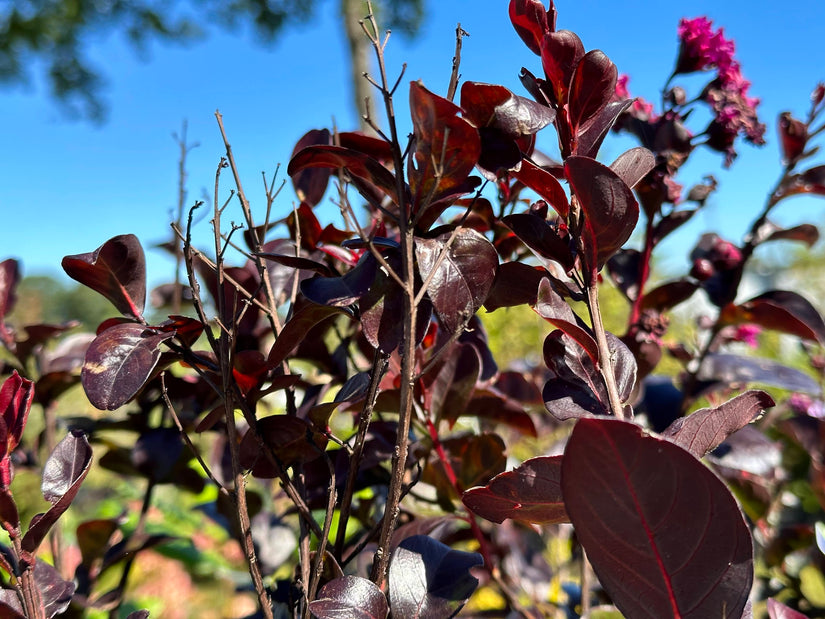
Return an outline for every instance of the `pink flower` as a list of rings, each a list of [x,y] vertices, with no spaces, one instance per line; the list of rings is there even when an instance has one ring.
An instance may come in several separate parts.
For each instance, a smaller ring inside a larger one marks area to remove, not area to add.
[[[733,341],[741,342],[746,344],[752,348],[757,348],[758,344],[758,336],[762,330],[758,325],[750,324],[747,324],[738,326],[733,337]]]
[[[815,418],[821,419],[825,418],[825,404],[820,400],[813,400],[809,395],[798,393],[793,393],[787,402],[789,406],[795,413],[808,415]]]
[[[653,110],[653,104],[640,97],[636,97],[627,113],[636,118],[643,121],[655,122],[658,117]],[[614,99],[619,101],[631,98],[628,87],[629,77],[627,74],[623,74],[618,77],[616,85]]]
[[[677,33],[681,43],[675,74],[699,71],[715,67],[725,67],[733,62],[734,43],[724,37],[722,29],[713,33],[711,21],[703,16],[692,19],[682,18],[679,23]]]

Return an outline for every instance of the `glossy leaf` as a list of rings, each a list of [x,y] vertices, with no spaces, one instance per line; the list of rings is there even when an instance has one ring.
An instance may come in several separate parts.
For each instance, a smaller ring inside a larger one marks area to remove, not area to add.
[[[542,64],[545,74],[553,92],[554,102],[561,106],[566,105],[568,98],[568,89],[577,66],[585,55],[583,44],[576,33],[566,30],[561,30],[545,34],[541,42],[541,52]]]
[[[309,608],[313,615],[319,619],[384,619],[388,613],[388,605],[384,593],[370,580],[356,576],[345,576],[331,581],[324,585],[319,591],[316,599],[309,604]]]
[[[310,329],[326,319],[337,314],[346,313],[342,308],[309,303],[296,312],[284,325],[277,337],[268,354],[267,363],[270,368],[278,367],[287,357],[302,341]]]
[[[470,568],[482,565],[483,560],[480,554],[455,550],[427,536],[418,535],[405,538],[393,552],[389,569],[389,599],[393,615],[409,619],[439,617],[450,617],[458,612],[478,585],[478,581],[470,572]]]
[[[366,182],[377,187],[394,202],[398,204],[397,188],[394,175],[378,161],[371,157],[355,150],[338,146],[326,145],[318,145],[305,148],[292,157],[287,170],[288,174],[292,176],[308,168],[324,168],[343,169],[351,176]]]
[[[610,101],[615,94],[618,71],[616,66],[601,50],[592,50],[585,54],[577,65],[570,85],[569,102],[569,118],[574,131],[582,127],[602,110]]]
[[[745,322],[757,324],[767,329],[772,329],[825,344],[825,322],[817,309],[801,295],[791,291],[772,290],[744,302],[738,306],[725,306],[722,316],[726,322],[736,324]]]
[[[653,309],[659,312],[663,312],[671,309],[692,297],[695,292],[700,288],[698,283],[685,278],[665,283],[645,293],[642,303],[642,307],[646,309]]]
[[[566,507],[577,534],[604,589],[622,613],[630,617],[701,619],[712,617],[740,618],[750,592],[753,576],[752,538],[737,504],[723,483],[691,454],[668,441],[647,435],[642,428],[627,422],[603,419],[580,419],[572,432],[562,463],[562,489]]]
[[[90,469],[92,460],[92,450],[84,434],[73,430],[56,447],[46,462],[43,471],[41,488],[44,498],[52,504],[46,513],[35,516],[22,540],[22,546],[25,551],[34,553],[52,527],[73,501]]]
[[[356,266],[341,277],[316,277],[304,280],[301,284],[301,291],[309,300],[321,305],[344,307],[356,303],[359,298],[367,292],[372,284],[379,266],[378,262],[371,253],[366,252],[359,260]]]
[[[525,160],[519,170],[514,172],[514,176],[523,184],[534,191],[542,198],[549,203],[564,221],[568,217],[569,205],[567,195],[557,178],[548,171],[530,162]]]
[[[507,425],[515,429],[525,436],[537,436],[536,426],[529,414],[525,411],[523,406],[514,400],[492,390],[477,388],[465,411],[465,416],[472,416],[498,423]]]
[[[584,350],[594,365],[599,364],[599,355],[598,346],[593,336],[584,326],[567,303],[553,289],[549,280],[545,278],[540,282],[535,311],[548,322],[564,333]]]
[[[632,98],[627,100],[610,102],[597,113],[586,126],[580,129],[575,154],[592,158],[596,158],[602,143],[620,115],[628,109],[633,103]]]
[[[552,13],[548,16],[548,12],[540,0],[510,0],[509,9],[509,14],[511,22],[520,37],[532,52],[538,55],[542,52],[540,48],[544,34],[555,29],[555,9],[551,8]]]
[[[293,187],[299,200],[308,204],[313,207],[320,203],[326,190],[331,172],[330,168],[311,168],[307,167],[291,175]],[[293,149],[292,157],[305,148],[316,145],[331,145],[331,136],[328,129],[312,130],[303,135]]]
[[[799,241],[810,247],[816,244],[820,237],[819,231],[817,227],[811,224],[802,224],[786,229],[767,223],[765,226],[767,229],[763,239],[760,242],[783,240]],[[759,232],[762,233],[762,228]]]
[[[131,234],[113,237],[93,252],[67,256],[62,259],[62,267],[70,277],[99,293],[112,302],[121,314],[128,317],[141,318],[145,303],[146,289],[146,273],[144,252],[137,237]]]
[[[50,618],[65,612],[69,605],[76,588],[76,584],[69,580],[63,580],[57,569],[41,560],[37,560],[34,566],[33,574],[36,587],[39,591],[44,611],[46,617]]]
[[[503,86],[468,81],[463,83],[461,90],[461,106],[464,111],[464,116],[479,128],[490,127],[498,129],[506,136],[514,139],[522,136],[534,134],[551,123],[555,117],[555,110],[515,94]]]
[[[104,410],[115,410],[127,402],[137,394],[151,375],[160,359],[161,352],[160,345],[165,341],[173,337],[173,333],[159,333],[137,323],[126,323],[113,326],[100,333],[89,346],[81,374],[81,381],[89,401],[97,408]]]
[[[420,216],[419,210],[428,206],[453,189],[462,186],[478,160],[481,150],[480,138],[477,129],[467,120],[459,116],[460,108],[448,100],[433,94],[417,81],[410,84],[410,108],[414,131],[414,147],[408,168],[409,183],[413,198],[413,212]]]
[[[774,387],[816,395],[821,394],[821,388],[817,381],[804,372],[764,358],[747,357],[725,353],[709,354],[703,363],[697,376],[701,381],[714,381],[725,385],[758,383]]]
[[[516,306],[524,304],[534,305],[536,301],[539,282],[546,276],[547,272],[543,267],[535,267],[519,262],[506,262],[500,264],[492,287],[484,303],[486,310],[491,312],[499,308]]]
[[[8,619],[27,619],[24,609],[21,603],[16,590],[12,589],[0,589],[0,615]]]
[[[484,302],[493,282],[498,262],[498,257],[494,247],[484,236],[472,229],[461,229],[455,234],[447,232],[433,239],[415,238],[415,252],[421,278],[426,284],[428,294],[435,310],[443,325],[452,333],[462,329]]]
[[[564,505],[561,489],[561,456],[542,456],[527,460],[513,470],[499,474],[485,486],[471,488],[462,495],[462,502],[471,512],[492,522],[501,523],[508,518],[528,524],[555,524],[569,521]]]
[[[554,261],[561,265],[565,272],[571,271],[575,264],[575,255],[571,247],[570,239],[561,236],[557,227],[538,215],[531,213],[518,213],[503,217],[501,221],[529,248],[540,257]]]
[[[680,417],[669,426],[662,434],[698,458],[702,457],[720,444],[730,435],[759,417],[766,409],[775,405],[774,400],[765,391],[751,390],[739,395],[717,407],[698,410],[685,417]]]
[[[11,375],[5,380],[0,388],[0,458],[4,457],[15,449],[19,443],[27,422],[28,416],[35,395],[34,382],[22,377],[14,370]],[[3,480],[7,483],[11,480]]]
[[[587,157],[572,156],[565,159],[565,172],[572,188],[579,200],[585,216],[586,242],[594,246],[597,264],[588,264],[590,268],[601,269],[606,260],[622,247],[634,230],[639,216],[639,208],[631,190],[614,171],[595,160]]]

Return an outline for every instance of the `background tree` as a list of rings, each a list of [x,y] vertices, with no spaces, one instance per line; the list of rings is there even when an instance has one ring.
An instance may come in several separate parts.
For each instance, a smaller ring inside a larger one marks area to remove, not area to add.
[[[143,52],[152,41],[190,43],[206,35],[210,28],[218,27],[235,31],[251,25],[262,43],[272,43],[284,28],[309,21],[319,10],[328,10],[328,3],[303,0],[199,0],[170,4],[153,0],[117,0],[103,3],[92,0],[18,0],[0,8],[0,82],[8,86],[29,83],[35,74],[42,73],[52,96],[70,114],[99,121],[105,117],[106,107],[101,97],[105,79],[88,56],[88,49],[95,39],[114,34],[124,34],[137,52]],[[354,101],[359,117],[364,113],[364,98],[370,96],[370,85],[360,77],[371,69],[368,44],[358,23],[368,12],[366,0],[337,0],[350,52]],[[374,8],[381,16],[381,23],[408,35],[414,35],[421,25],[425,0],[374,0]]]

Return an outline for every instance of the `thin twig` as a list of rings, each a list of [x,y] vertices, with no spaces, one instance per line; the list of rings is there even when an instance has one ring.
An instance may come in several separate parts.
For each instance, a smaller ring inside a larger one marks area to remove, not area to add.
[[[469,33],[462,29],[461,24],[458,22],[456,29],[456,42],[455,53],[452,62],[452,67],[448,90],[447,93],[447,99],[453,101],[456,93],[460,76],[459,72],[461,59],[462,41],[464,36],[469,36]]]

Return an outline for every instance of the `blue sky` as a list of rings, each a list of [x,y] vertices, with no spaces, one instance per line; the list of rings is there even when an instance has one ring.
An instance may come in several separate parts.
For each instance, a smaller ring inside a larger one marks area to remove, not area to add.
[[[24,273],[61,275],[60,260],[64,255],[91,251],[113,235],[136,233],[146,248],[150,283],[173,278],[173,264],[151,245],[167,239],[177,193],[177,147],[172,137],[187,120],[189,141],[200,143],[188,158],[188,204],[213,189],[216,166],[224,151],[213,112],[221,111],[253,210],[261,221],[265,205],[261,171],[270,176],[279,162],[285,167],[295,142],[308,129],[331,126],[333,118],[341,130],[354,128],[355,114],[350,110],[344,40],[335,3],[326,0],[311,23],[287,31],[274,45],[260,46],[252,35],[213,32],[205,41],[186,46],[154,44],[141,59],[117,36],[90,41],[87,51],[108,81],[103,93],[110,112],[106,123],[100,126],[66,119],[35,79],[30,87],[0,90],[0,107],[3,111],[0,211],[4,225],[0,256],[21,259]],[[680,17],[706,15],[735,40],[744,75],[753,82],[751,93],[762,99],[760,114],[768,126],[768,146],[758,149],[743,144],[731,171],[720,170],[721,155],[698,156],[679,179],[687,186],[712,171],[722,185],[704,213],[660,249],[664,266],[678,270],[686,264],[686,252],[701,232],[714,229],[738,243],[779,173],[775,118],[785,108],[801,116],[807,111],[809,94],[817,81],[825,80],[821,43],[825,3],[818,1],[784,3],[706,0],[667,4],[635,2],[561,0],[558,27],[576,31],[588,49],[602,48],[630,79],[631,93],[653,100],[673,66],[676,50],[676,27]],[[540,74],[540,61],[521,42],[508,21],[506,0],[430,0],[422,34],[411,42],[393,34],[386,61],[392,76],[407,62],[405,82],[397,101],[402,135],[409,130],[406,109],[406,83],[415,78],[440,95],[447,90],[457,21],[471,35],[463,42],[462,79],[502,84],[523,95],[517,76],[522,65]],[[777,208],[775,219],[785,225],[823,221],[825,202],[796,197]],[[276,204],[280,216],[292,208],[293,194],[288,185]],[[622,143],[607,142],[601,153],[608,160],[621,153]],[[208,222],[199,222],[196,239],[208,248]],[[223,178],[222,200],[232,188],[228,172]],[[555,138],[549,129],[543,140],[550,150]],[[321,210],[322,223],[333,215],[329,205]],[[232,210],[225,219],[240,221],[240,211]],[[699,87],[703,81],[682,80],[687,86]]]

